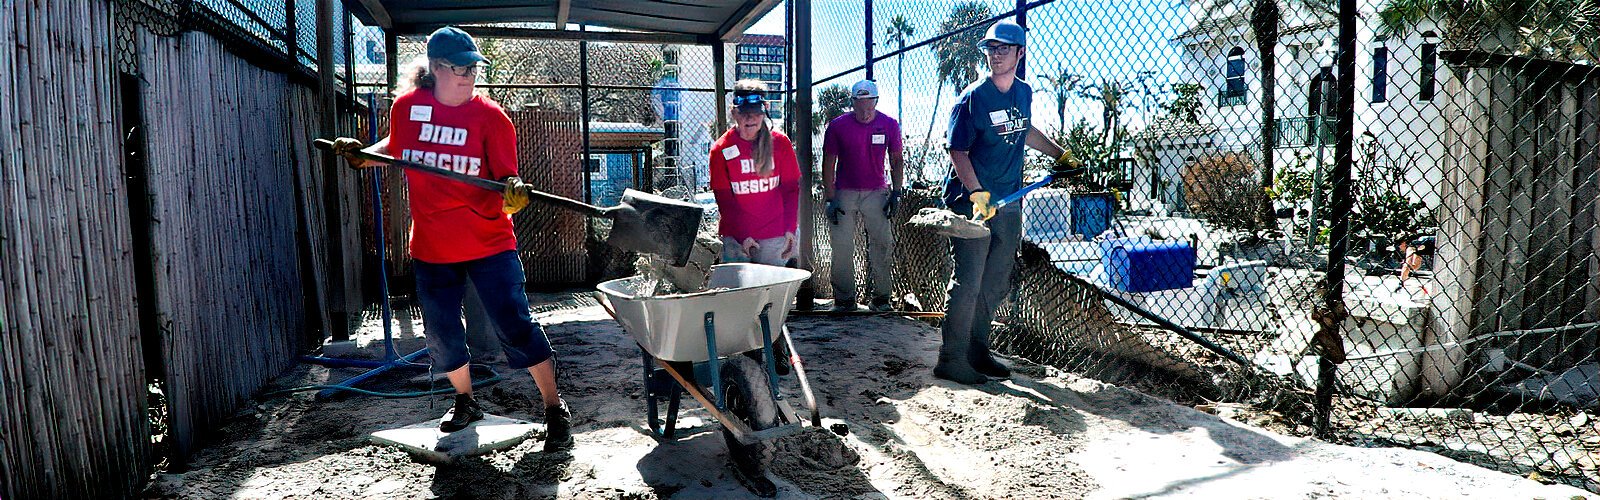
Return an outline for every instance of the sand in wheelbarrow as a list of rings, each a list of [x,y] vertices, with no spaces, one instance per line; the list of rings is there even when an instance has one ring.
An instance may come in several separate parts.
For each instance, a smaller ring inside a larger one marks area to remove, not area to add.
[[[641,279],[635,293],[640,296],[649,297],[704,291],[709,281],[712,266],[716,264],[722,250],[722,242],[720,238],[708,233],[698,233],[688,263],[683,266],[672,266],[670,261],[659,256],[650,254],[641,254],[634,265]]]

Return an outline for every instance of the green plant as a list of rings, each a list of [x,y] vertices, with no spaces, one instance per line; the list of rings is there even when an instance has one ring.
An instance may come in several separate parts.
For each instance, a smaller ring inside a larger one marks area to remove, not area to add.
[[[1176,97],[1171,101],[1160,106],[1171,116],[1190,124],[1198,124],[1202,109],[1204,86],[1197,83],[1180,83],[1172,85],[1172,90]]]

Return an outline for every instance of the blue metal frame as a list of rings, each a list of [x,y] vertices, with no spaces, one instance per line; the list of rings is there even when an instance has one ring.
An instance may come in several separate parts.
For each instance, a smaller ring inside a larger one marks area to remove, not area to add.
[[[658,437],[670,440],[674,438],[679,407],[684,388],[655,364],[656,360],[644,347],[640,346],[648,415],[647,420],[650,430]],[[720,370],[721,365],[716,340],[716,325],[714,312],[707,312],[704,317],[704,324],[708,354],[708,361],[694,364],[692,372],[700,385],[707,386],[705,378],[710,380],[709,386],[714,395],[716,408],[721,411],[727,410],[723,394]],[[759,315],[763,339],[763,362],[765,371],[769,379],[769,390],[775,399],[779,399],[770,311],[773,304],[768,303]],[[667,414],[664,420],[660,415],[658,397],[668,402]]]
[[[350,387],[396,368],[426,368],[430,366],[414,363],[415,359],[427,354],[426,347],[401,357],[395,349],[392,333],[392,314],[387,281],[385,240],[381,194],[381,184],[377,169],[367,169],[371,174],[374,222],[374,227],[382,303],[382,313],[385,349],[385,360],[381,361],[314,356],[302,356],[301,361],[335,368],[348,367],[371,368],[365,372],[333,385],[337,387]],[[376,143],[377,122],[376,93],[369,94],[369,143]],[[339,392],[348,392],[329,387],[317,393],[318,399],[326,399]]]

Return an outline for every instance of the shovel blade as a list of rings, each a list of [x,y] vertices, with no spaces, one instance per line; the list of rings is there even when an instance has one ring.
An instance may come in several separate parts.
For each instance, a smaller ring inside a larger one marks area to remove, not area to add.
[[[699,205],[630,189],[624,192],[620,204],[606,215],[613,220],[613,226],[606,243],[623,250],[659,255],[671,262],[673,266],[683,266],[689,262],[704,211]]]

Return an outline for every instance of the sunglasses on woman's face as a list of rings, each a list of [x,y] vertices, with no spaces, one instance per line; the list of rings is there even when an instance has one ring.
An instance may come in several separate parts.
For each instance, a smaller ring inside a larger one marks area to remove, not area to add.
[[[448,63],[442,63],[453,74],[457,76],[464,77],[474,75],[479,71],[481,66],[476,64],[464,66],[459,66]]]
[[[763,102],[763,97],[759,94],[750,94],[741,96],[736,95],[733,99],[734,106],[741,106],[749,104],[758,104]]]

